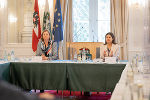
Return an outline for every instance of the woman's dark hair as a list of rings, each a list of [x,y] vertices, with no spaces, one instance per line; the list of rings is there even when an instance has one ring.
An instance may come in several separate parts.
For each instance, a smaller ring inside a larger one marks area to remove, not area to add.
[[[48,31],[47,29],[43,31],[41,36],[41,40],[44,41],[43,37],[43,33],[46,32],[48,32],[49,33],[49,37],[50,35],[49,29]],[[49,39],[50,41],[50,38]]]
[[[112,42],[113,44],[117,44],[115,41],[115,37],[113,33],[112,32],[108,32],[105,36],[105,44],[104,45],[108,44],[107,43],[106,40],[106,36],[109,35],[112,37]]]

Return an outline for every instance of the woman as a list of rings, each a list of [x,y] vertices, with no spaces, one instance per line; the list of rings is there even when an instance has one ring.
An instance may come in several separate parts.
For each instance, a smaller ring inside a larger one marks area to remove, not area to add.
[[[100,58],[104,60],[106,56],[107,57],[117,57],[115,58],[119,59],[119,53],[120,51],[119,46],[115,41],[115,37],[113,33],[111,32],[110,32],[106,34],[105,37],[105,44],[100,47]]]
[[[57,43],[52,40],[50,40],[50,32],[48,30],[44,30],[42,34],[41,39],[38,44],[36,54],[38,56],[42,56],[42,60],[56,60],[57,58]]]
[[[57,55],[57,43],[52,40],[50,40],[50,32],[48,30],[44,30],[42,34],[41,39],[38,43],[37,47],[36,56],[42,56],[42,60],[56,60],[58,58]],[[45,90],[40,90],[41,93],[45,92],[43,91]]]

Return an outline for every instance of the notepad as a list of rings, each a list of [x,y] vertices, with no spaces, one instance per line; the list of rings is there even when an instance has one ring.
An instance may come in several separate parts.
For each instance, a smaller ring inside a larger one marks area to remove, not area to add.
[[[108,63],[116,63],[116,57],[105,57],[105,62]]]
[[[32,61],[42,61],[42,56],[32,56]]]

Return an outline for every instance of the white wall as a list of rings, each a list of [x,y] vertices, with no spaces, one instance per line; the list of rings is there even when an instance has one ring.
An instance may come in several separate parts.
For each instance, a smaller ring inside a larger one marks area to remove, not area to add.
[[[8,53],[10,53],[11,50],[14,50],[16,57],[21,57],[19,56],[25,57],[34,55],[33,51],[32,50],[32,45],[30,42],[29,44],[25,43],[22,44],[21,42],[21,44],[17,43],[8,43],[8,14],[7,10],[8,12],[7,8],[8,9],[6,5],[7,5],[7,3],[4,7],[0,7],[0,58],[3,58],[4,52],[5,49],[7,52]]]

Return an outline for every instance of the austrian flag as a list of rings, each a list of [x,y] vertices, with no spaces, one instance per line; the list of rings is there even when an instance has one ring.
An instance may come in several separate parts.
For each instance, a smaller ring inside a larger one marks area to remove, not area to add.
[[[40,20],[39,13],[38,0],[35,0],[34,8],[33,19],[33,23],[34,27],[32,33],[32,48],[34,52],[37,50],[37,46],[38,42],[41,37],[41,33]]]

